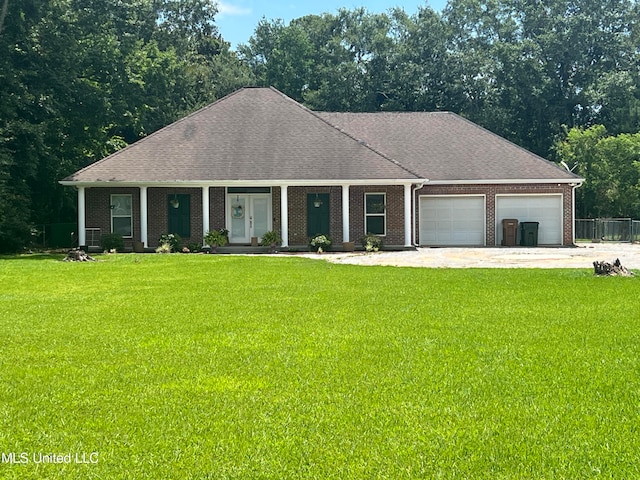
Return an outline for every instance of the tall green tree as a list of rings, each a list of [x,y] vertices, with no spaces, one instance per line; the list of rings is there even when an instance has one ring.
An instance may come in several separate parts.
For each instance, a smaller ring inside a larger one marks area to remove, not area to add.
[[[75,220],[75,194],[67,189],[62,189],[57,182],[70,173],[156,130],[198,107],[251,82],[252,74],[239,60],[215,28],[215,4],[205,0],[24,0],[20,2],[8,2],[3,30],[0,34],[0,197],[3,206],[0,216],[0,251],[12,250],[29,242],[32,225]]]
[[[640,218],[640,133],[609,135],[605,127],[600,124],[587,128],[575,127],[568,131],[566,138],[556,144],[557,160],[563,162],[585,179],[584,185],[576,192],[577,215],[582,218],[613,217],[625,217]]]
[[[37,28],[46,36],[49,30],[47,25],[41,25],[42,16],[46,6],[45,1],[30,0],[10,5],[6,12],[4,27],[0,36],[0,137],[0,241],[0,252],[12,251],[28,242],[31,234],[31,217],[33,202],[31,187],[39,172],[39,159],[50,155],[50,149],[47,141],[51,136],[51,111],[55,108],[46,79],[49,74],[35,59],[41,49],[49,47],[41,44],[40,39],[31,34]]]
[[[387,14],[371,14],[361,8],[351,11],[342,8],[337,14],[310,15],[296,19],[285,26],[281,20],[272,21],[262,20],[248,44],[239,48],[240,55],[253,70],[260,84],[274,86],[298,101],[303,101],[313,109],[344,111],[378,111],[387,99],[386,91],[389,87],[389,62],[393,40],[389,35],[391,20]]]
[[[385,100],[382,106],[382,110],[413,111],[451,110],[459,111],[462,103],[459,93],[454,87],[456,78],[452,71],[453,59],[448,44],[449,29],[442,19],[441,15],[429,7],[422,7],[416,14],[410,15],[402,9],[396,8],[391,13],[391,22],[390,37],[393,42],[388,49],[388,75],[383,90]]]
[[[599,2],[588,0],[554,0],[546,2],[527,2],[520,0],[450,0],[443,16],[451,29],[451,49],[460,59],[458,78],[468,100],[461,112],[481,124],[544,156],[548,156],[555,135],[560,134],[563,126],[586,126],[601,122],[613,131],[635,131],[639,125],[626,105],[637,105],[638,56],[633,39],[637,24],[637,6],[627,0],[610,0]]]

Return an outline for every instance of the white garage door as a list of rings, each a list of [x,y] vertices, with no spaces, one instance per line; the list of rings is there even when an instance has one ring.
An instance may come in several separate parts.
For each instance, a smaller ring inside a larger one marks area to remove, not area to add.
[[[561,245],[563,221],[562,210],[562,195],[514,195],[512,196],[497,196],[496,211],[496,231],[497,245],[501,245],[502,239],[502,219],[516,219],[520,222],[539,222],[538,231],[538,245]]]
[[[481,246],[485,244],[485,196],[442,196],[438,197],[426,196],[420,196],[420,203],[419,240],[421,245],[438,246]]]

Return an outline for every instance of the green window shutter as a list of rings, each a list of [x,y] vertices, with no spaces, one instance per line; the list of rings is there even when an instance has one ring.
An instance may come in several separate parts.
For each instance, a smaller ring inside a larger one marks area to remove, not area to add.
[[[190,194],[177,194],[168,196],[168,233],[178,234],[180,237],[187,238],[191,237],[191,227],[190,222],[191,218],[190,205]]]
[[[307,236],[312,237],[318,234],[323,234],[330,235],[330,197],[328,193],[311,193],[307,195]]]

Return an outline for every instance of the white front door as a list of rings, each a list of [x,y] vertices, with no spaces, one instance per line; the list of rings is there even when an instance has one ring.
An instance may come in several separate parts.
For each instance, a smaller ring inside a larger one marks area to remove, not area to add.
[[[227,227],[229,231],[229,242],[239,244],[250,244],[252,237],[257,237],[259,242],[266,231],[272,230],[272,203],[270,194],[229,194],[227,198]]]

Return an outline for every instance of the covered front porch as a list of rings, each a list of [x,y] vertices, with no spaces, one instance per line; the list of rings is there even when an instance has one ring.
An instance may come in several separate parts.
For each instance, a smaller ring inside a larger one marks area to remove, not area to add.
[[[319,233],[331,235],[335,246],[347,242],[357,242],[367,233],[374,233],[383,237],[387,246],[408,247],[413,246],[412,215],[415,206],[412,200],[414,190],[420,186],[406,181],[335,182],[326,181],[306,182],[226,182],[222,184],[193,185],[183,182],[138,185],[107,183],[103,185],[78,185],[78,217],[79,245],[87,245],[88,236],[97,230],[103,233],[120,233],[128,243],[139,242],[145,249],[157,246],[159,236],[166,233],[179,233],[187,241],[202,243],[204,235],[211,230],[228,229],[230,247],[255,246],[265,232],[273,230],[280,234],[283,249],[306,246],[310,237]]]

